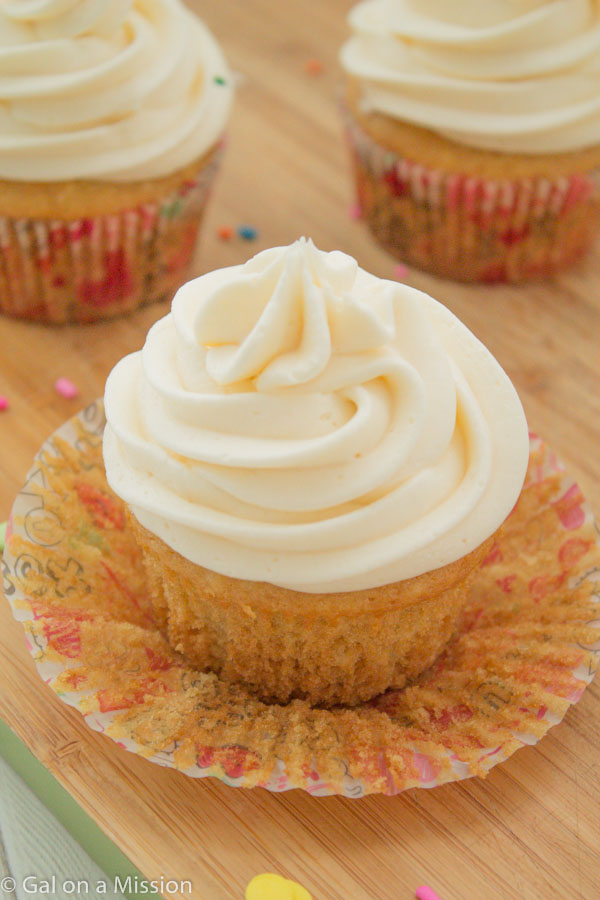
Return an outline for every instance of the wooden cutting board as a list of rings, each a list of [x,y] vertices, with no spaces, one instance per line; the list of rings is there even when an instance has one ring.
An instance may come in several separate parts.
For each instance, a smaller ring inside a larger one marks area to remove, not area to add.
[[[0,715],[137,867],[149,878],[190,879],[193,900],[242,900],[245,885],[256,873],[273,870],[301,882],[319,900],[410,900],[418,884],[430,883],[444,900],[596,900],[600,895],[600,694],[597,683],[539,745],[521,751],[487,778],[389,797],[315,799],[300,791],[280,795],[229,788],[214,780],[196,781],[136,758],[86,728],[78,714],[60,702],[41,682],[24,647],[22,630],[2,600],[0,604]],[[353,198],[335,96],[341,79],[334,58],[346,31],[344,17],[351,4],[342,0],[248,0],[191,2],[220,37],[233,67],[241,73],[226,159],[205,226],[197,271],[240,262],[257,250],[310,234],[321,249],[344,249],[380,277],[394,277],[394,263],[346,213]],[[407,281],[439,298],[467,323],[500,360],[519,389],[532,429],[543,435],[568,464],[598,513],[600,509],[600,308],[600,244],[585,262],[553,283],[523,287],[464,287],[411,271]],[[167,311],[164,304],[116,322],[96,326],[52,328],[0,319],[0,392],[10,397],[11,409],[0,416],[0,520],[5,519],[32,458],[44,438],[78,408],[101,394],[107,373],[122,355],[140,347],[149,325]],[[218,225],[255,225],[260,233],[255,243],[218,241]],[[57,396],[51,385],[62,374],[77,382],[82,395],[74,402]],[[311,57],[323,61],[323,74],[308,75],[304,65]]]

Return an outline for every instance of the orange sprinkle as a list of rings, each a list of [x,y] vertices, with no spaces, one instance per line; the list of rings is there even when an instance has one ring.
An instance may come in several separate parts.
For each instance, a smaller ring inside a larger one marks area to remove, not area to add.
[[[323,63],[317,58],[309,58],[305,63],[304,69],[308,74],[315,75],[321,74],[323,70]]]
[[[217,229],[217,233],[218,237],[222,240],[230,240],[233,236],[233,228],[226,225],[222,225]]]

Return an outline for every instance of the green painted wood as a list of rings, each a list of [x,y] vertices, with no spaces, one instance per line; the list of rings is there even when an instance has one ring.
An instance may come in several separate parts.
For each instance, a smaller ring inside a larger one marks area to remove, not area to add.
[[[7,725],[0,718],[0,754],[95,862],[105,874],[110,883],[119,878],[119,885],[131,886],[129,890],[120,889],[124,896],[131,900],[161,898],[156,891],[139,889],[135,886],[147,886],[148,882],[119,849],[101,830],[51,774],[35,757]]]

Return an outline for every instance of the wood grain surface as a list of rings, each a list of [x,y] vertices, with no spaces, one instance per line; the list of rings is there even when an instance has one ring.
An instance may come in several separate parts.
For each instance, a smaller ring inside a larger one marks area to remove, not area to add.
[[[318,900],[409,900],[420,883],[430,883],[444,900],[598,900],[600,894],[600,692],[596,681],[562,723],[534,748],[525,748],[486,778],[386,798],[376,796],[356,801],[335,798],[315,799],[297,790],[285,795],[231,789],[211,779],[198,782],[133,757],[84,727],[83,720],[42,685],[24,648],[22,632],[3,601],[0,605],[0,714],[146,876],[191,879],[194,900],[241,900],[246,883],[259,871],[277,871],[304,884]],[[346,33],[347,0],[246,0],[198,0],[193,4],[220,38],[240,79],[224,166],[208,212],[196,272],[243,261],[255,251],[309,234],[322,249],[342,248],[379,276],[393,277],[394,261],[375,245],[363,226],[346,215],[353,194],[336,99],[341,81],[335,54]],[[523,287],[464,287],[410,270],[407,280],[445,303],[485,342],[507,370],[521,395],[532,429],[543,435],[566,462],[596,510],[600,510],[600,244],[580,266],[554,282]],[[0,319],[0,392],[10,398],[11,410],[0,414],[0,520],[4,519],[42,440],[78,408],[102,394],[106,375],[121,356],[141,346],[148,327],[168,310],[164,304],[107,325],[53,328]],[[260,229],[257,242],[220,242],[216,235],[218,225],[249,223]],[[77,383],[82,395],[73,402],[56,395],[52,383],[63,374]],[[322,75],[308,75],[304,65],[310,57],[323,61]]]

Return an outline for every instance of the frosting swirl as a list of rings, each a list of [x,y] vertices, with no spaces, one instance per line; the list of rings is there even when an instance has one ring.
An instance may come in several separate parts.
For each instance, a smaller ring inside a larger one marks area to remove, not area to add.
[[[516,153],[554,153],[583,149],[600,143],[600,0],[458,0],[450,4],[444,0],[365,0],[351,11],[349,20],[354,34],[341,50],[341,61],[348,74],[359,82],[362,108],[430,128],[456,141],[479,148]]]
[[[230,78],[222,53],[206,26],[177,0],[3,0],[0,4],[0,177],[13,180],[56,181],[76,179],[137,180],[165,176],[201,157],[222,136],[231,100]]]
[[[142,351],[121,359],[107,380],[104,452],[108,481],[143,525],[191,561],[226,575],[312,592],[360,590],[410,577],[458,559],[483,542],[502,523],[520,493],[528,458],[528,435],[523,411],[513,386],[491,354],[445,307],[411,287],[375,278],[342,252],[323,253],[303,239],[290,246],[263,251],[244,265],[214,271],[184,285],[174,299],[171,313],[152,326]]]

